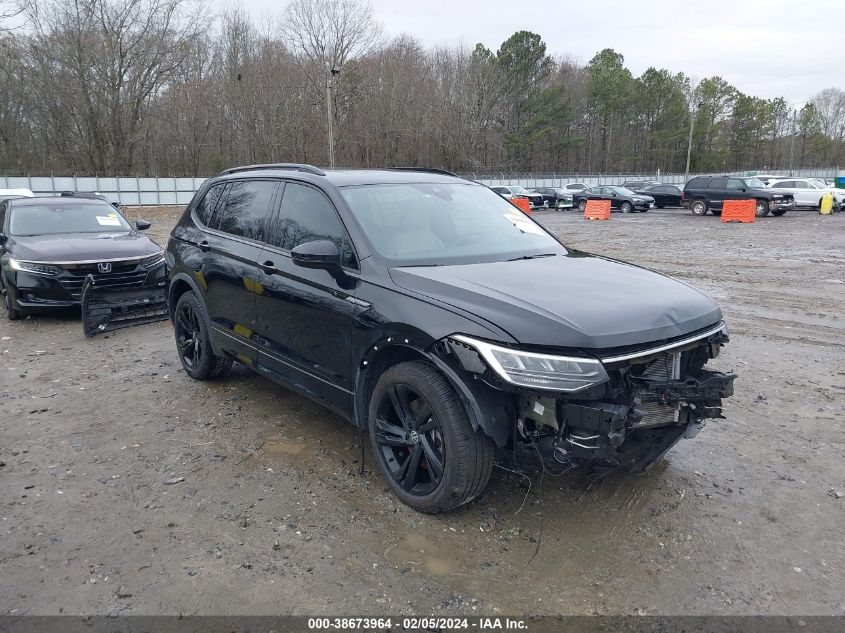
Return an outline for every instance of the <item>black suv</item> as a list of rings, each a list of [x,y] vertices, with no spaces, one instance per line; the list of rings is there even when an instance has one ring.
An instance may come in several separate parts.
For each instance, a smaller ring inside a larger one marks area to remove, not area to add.
[[[166,251],[171,312],[178,353],[186,373],[199,380],[219,377],[236,361],[331,408],[369,434],[379,470],[400,500],[421,511],[434,512],[455,508],[479,496],[490,478],[495,448],[519,449],[554,466],[588,461],[640,470],[652,463],[682,437],[694,436],[706,418],[721,417],[721,398],[731,395],[734,375],[704,369],[728,338],[721,312],[708,296],[684,283],[641,268],[567,249],[541,226],[486,187],[438,170],[322,170],[306,165],[281,164],[230,169],[203,184],[173,231]]]
[[[780,216],[796,206],[793,195],[780,193],[768,189],[762,181],[755,177],[721,176],[702,176],[692,178],[685,186],[683,194],[683,205],[697,215],[705,215],[709,210],[715,215],[720,215],[725,200],[756,200],[756,217],[763,217],[769,214]]]

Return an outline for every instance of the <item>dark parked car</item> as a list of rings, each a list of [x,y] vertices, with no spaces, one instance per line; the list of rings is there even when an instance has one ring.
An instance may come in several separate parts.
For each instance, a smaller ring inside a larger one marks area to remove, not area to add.
[[[486,187],[437,170],[322,170],[306,165],[283,164],[230,169],[204,183],[173,230],[166,250],[170,303],[178,354],[187,375],[200,380],[218,378],[236,361],[331,408],[369,434],[376,464],[393,492],[406,504],[425,512],[445,511],[471,501],[483,492],[494,464],[494,448],[522,448],[552,464],[595,462],[642,470],[683,437],[693,436],[708,418],[721,417],[721,398],[731,395],[734,376],[704,368],[728,339],[721,312],[711,298],[686,284],[645,269],[567,249],[541,226]]]
[[[164,260],[162,248],[138,231],[149,228],[150,222],[138,220],[134,227],[111,205],[101,200],[60,197],[30,197],[10,199],[0,202],[0,262],[2,266],[1,288],[8,319],[19,319],[32,309],[66,307],[80,304],[84,282],[89,274],[100,289],[114,288],[127,289],[161,286],[165,283]]]
[[[636,211],[647,211],[655,206],[652,196],[638,194],[630,190],[617,186],[597,186],[580,193],[575,194],[574,201],[580,212],[585,211],[587,200],[610,200],[612,210],[618,210],[624,213],[628,213]]]
[[[683,192],[678,186],[658,184],[648,186],[635,190],[636,194],[651,196],[654,200],[655,206],[659,208],[670,207],[681,207],[683,204]]]
[[[635,191],[648,187],[661,184],[657,181],[645,180],[640,180],[636,181],[628,181],[624,182],[621,186],[630,190]]]
[[[547,188],[535,188],[530,191],[542,195],[542,206],[545,208],[555,208],[560,209],[571,208],[574,206],[573,199],[573,192],[560,187],[551,187]]]
[[[756,200],[756,217],[763,217],[769,214],[780,216],[797,206],[791,194],[770,190],[757,177],[714,176],[716,177],[700,176],[691,179],[684,188],[684,207],[690,209],[694,215],[705,215],[709,210],[715,215],[721,215],[724,200]]]

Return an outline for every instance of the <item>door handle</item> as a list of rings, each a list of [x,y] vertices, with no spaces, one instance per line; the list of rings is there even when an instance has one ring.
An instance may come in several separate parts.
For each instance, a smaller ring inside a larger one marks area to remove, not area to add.
[[[202,240],[204,241],[199,242],[198,246],[202,252],[208,252],[210,249],[210,245],[208,241],[206,240]]]
[[[280,271],[275,267],[275,265],[273,261],[268,260],[259,265],[260,268],[265,274],[270,275],[276,274]]]

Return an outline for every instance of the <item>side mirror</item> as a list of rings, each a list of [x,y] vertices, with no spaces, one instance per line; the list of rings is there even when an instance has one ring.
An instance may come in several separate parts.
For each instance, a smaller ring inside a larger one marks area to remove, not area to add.
[[[142,219],[138,219],[140,220],[136,220],[135,225],[136,229],[140,231],[144,231],[150,228],[152,222]]]
[[[336,244],[329,240],[317,240],[301,244],[291,250],[291,257],[294,264],[305,268],[326,270],[333,274],[339,273],[341,269],[340,262],[340,253]]]

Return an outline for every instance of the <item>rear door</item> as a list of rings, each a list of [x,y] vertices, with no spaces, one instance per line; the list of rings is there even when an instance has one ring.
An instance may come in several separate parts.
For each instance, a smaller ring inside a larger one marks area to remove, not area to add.
[[[261,291],[257,296],[259,324],[258,351],[259,370],[270,377],[298,388],[344,415],[351,413],[355,367],[350,348],[351,335],[355,317],[363,309],[353,296],[358,284],[358,265],[352,244],[333,204],[321,189],[306,183],[289,181],[284,184],[280,208],[274,217],[261,255],[259,276]],[[342,255],[343,274],[332,275],[328,270],[304,268],[293,263],[289,252],[298,245],[315,240],[330,240],[336,243]]]
[[[260,286],[258,260],[279,185],[279,181],[259,179],[243,179],[229,182],[211,217],[200,248],[203,252],[201,274],[206,294],[206,304],[212,324],[212,336],[219,347],[229,352],[245,364],[254,367],[257,356],[256,345],[258,316],[255,298]]]
[[[710,208],[718,210],[723,208],[723,203],[726,197],[727,178],[723,177],[715,177],[710,180],[706,193],[709,201]]]

